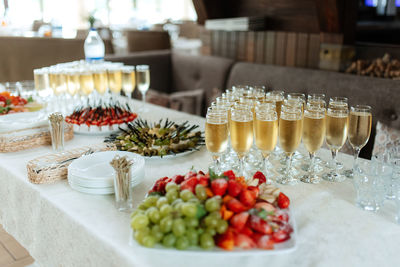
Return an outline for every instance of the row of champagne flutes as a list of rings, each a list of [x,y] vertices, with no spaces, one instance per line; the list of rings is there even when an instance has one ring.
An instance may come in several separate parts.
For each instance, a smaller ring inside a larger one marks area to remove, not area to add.
[[[265,87],[234,86],[218,97],[207,111],[206,126],[206,147],[213,154],[215,171],[221,171],[220,164],[221,155],[229,154],[229,142],[239,161],[238,170],[243,176],[245,158],[262,162],[260,169],[264,171],[269,179],[275,176],[276,182],[283,184],[296,184],[300,180],[307,183],[319,183],[323,177],[327,181],[339,182],[352,175],[352,171],[347,169],[345,173],[340,172],[340,164],[336,159],[337,153],[348,139],[354,150],[355,164],[360,151],[368,141],[372,122],[371,107],[358,105],[348,108],[348,99],[344,97],[332,97],[326,106],[325,94],[310,94],[306,96],[300,93],[288,93],[286,97],[284,91],[272,91],[265,93]],[[293,161],[296,161],[295,153],[301,156],[297,151],[302,139],[311,161],[307,166],[307,174],[301,177],[293,166]],[[332,161],[328,167],[329,171],[320,176],[320,171],[324,169],[319,165],[315,154],[322,146],[325,139],[332,153]],[[269,159],[270,155],[277,152],[285,157],[286,167],[276,170],[279,175],[272,175]],[[261,160],[256,156],[260,151],[262,156]],[[253,146],[254,155],[249,157]],[[278,139],[280,144],[277,149]]]
[[[148,65],[127,66],[122,63],[106,62],[90,63],[82,60],[73,62],[63,63],[52,66],[34,70],[34,75],[35,89],[37,90],[38,96],[47,99],[50,97],[63,110],[87,103],[101,101],[106,104],[113,96],[117,96],[123,91],[125,95],[130,97],[137,86],[142,95],[143,103],[145,102],[145,96],[150,84],[150,71]]]

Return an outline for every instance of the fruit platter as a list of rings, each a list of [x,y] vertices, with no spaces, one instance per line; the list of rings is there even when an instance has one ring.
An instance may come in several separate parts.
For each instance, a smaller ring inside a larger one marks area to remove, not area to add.
[[[110,133],[116,131],[120,128],[125,126],[137,118],[137,114],[132,112],[130,106],[127,104],[124,105],[118,102],[114,102],[106,105],[100,103],[100,104],[94,106],[90,106],[80,107],[74,110],[74,112],[65,118],[65,121],[73,126],[75,133],[92,134],[99,134]]]
[[[197,150],[202,145],[204,145],[204,138],[202,132],[196,129],[200,126],[196,125],[190,125],[187,121],[183,123],[178,123],[168,120],[161,120],[155,123],[150,123],[145,120],[139,119],[127,125],[127,129],[120,129],[121,131],[106,138],[105,142],[110,142],[115,144],[118,150],[132,152],[145,156],[147,159],[151,158],[156,159],[172,157],[176,155],[182,156]]]
[[[44,106],[34,101],[32,97],[27,98],[27,99],[20,96],[16,96],[12,95],[7,91],[3,91],[5,92],[0,92],[0,116],[10,114],[24,112],[32,112],[40,110]]]
[[[158,179],[145,198],[131,215],[132,241],[132,246],[156,249],[161,252],[175,249],[198,253],[203,252],[215,253],[228,252],[238,255],[257,253],[278,253],[292,251],[296,247],[295,236],[295,224],[289,210],[290,199],[275,186],[266,184],[265,176],[261,172],[257,172],[251,180],[245,181],[244,177],[236,177],[233,171],[226,171],[221,175],[217,175],[211,171],[207,173],[191,171],[185,175],[178,175]]]

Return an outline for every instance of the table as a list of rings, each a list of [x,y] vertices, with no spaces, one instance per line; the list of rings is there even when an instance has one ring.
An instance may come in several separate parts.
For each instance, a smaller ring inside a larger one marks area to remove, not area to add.
[[[366,212],[354,206],[354,191],[350,180],[340,183],[329,183],[324,181],[319,185],[301,184],[294,186],[282,186],[282,190],[291,198],[293,214],[296,220],[298,229],[297,237],[298,247],[294,253],[272,256],[236,257],[231,254],[209,256],[205,257],[200,254],[188,256],[180,252],[169,254],[158,254],[154,250],[144,248],[138,251],[129,246],[130,224],[129,214],[118,212],[114,207],[113,196],[97,196],[82,194],[71,189],[65,180],[49,185],[35,185],[28,182],[25,166],[30,159],[52,152],[49,146],[24,151],[0,155],[0,224],[26,248],[36,260],[38,266],[141,266],[272,266],[400,266],[400,226],[393,221],[394,205],[388,201],[384,209],[377,213]],[[186,173],[192,166],[205,171],[212,159],[203,147],[202,150],[177,159],[146,163],[145,181],[134,189],[134,204],[137,205],[153,182],[160,177]],[[165,117],[178,121],[189,120],[204,127],[204,118],[149,105],[151,111],[141,117],[153,120]],[[67,149],[102,141],[102,137],[77,136],[66,144]],[[339,159],[347,167],[351,166],[352,157],[340,153]],[[329,151],[323,150],[318,153],[324,159],[328,159],[330,155]]]

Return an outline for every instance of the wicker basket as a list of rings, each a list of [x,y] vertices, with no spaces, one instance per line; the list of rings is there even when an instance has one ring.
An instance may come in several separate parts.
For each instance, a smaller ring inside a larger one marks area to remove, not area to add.
[[[88,152],[93,153],[103,151],[112,151],[116,150],[115,144],[105,143],[101,143],[99,144],[82,147],[75,149],[47,155],[36,158],[28,162],[27,167],[28,177],[29,181],[36,184],[53,183],[59,180],[66,179],[67,177],[67,170],[70,163],[75,159],[80,157]]]
[[[45,145],[51,145],[51,137],[48,125],[39,127],[18,130],[0,133],[0,152],[14,152],[18,151],[37,147]],[[65,125],[64,136],[64,140],[67,141],[72,139],[74,135],[73,131],[73,127],[69,125]]]

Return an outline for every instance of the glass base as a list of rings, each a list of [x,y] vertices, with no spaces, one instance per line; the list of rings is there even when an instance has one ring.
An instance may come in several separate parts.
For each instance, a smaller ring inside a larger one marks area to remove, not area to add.
[[[321,182],[321,178],[316,176],[313,177],[308,175],[304,175],[304,176],[300,178],[300,181],[305,183],[316,184],[320,183]]]
[[[357,206],[362,209],[367,211],[371,211],[375,212],[379,210],[380,209],[380,205],[377,204],[372,202],[364,201],[358,201],[357,203],[356,201],[356,206]]]
[[[278,168],[277,171],[279,174],[284,175],[286,172],[286,167],[280,167],[282,168]],[[294,168],[292,168],[291,173],[292,176],[297,176],[301,173],[299,171]]]
[[[340,162],[336,162],[336,167],[339,171],[340,170],[343,168],[343,164]],[[327,161],[326,166],[331,169],[334,167],[332,167],[330,162],[328,162]]]
[[[285,185],[295,185],[299,183],[299,180],[293,177],[289,177],[286,175],[279,175],[281,176],[277,176],[276,180],[276,184],[277,183]]]
[[[345,181],[346,177],[345,176],[340,174],[333,171],[330,172],[325,174],[322,178],[327,181],[334,182],[341,182]]]
[[[318,164],[315,164],[314,171],[315,173],[319,173],[323,172],[324,168]],[[305,164],[304,164],[300,166],[301,170],[306,171],[304,172],[308,172],[310,165],[311,164],[307,163]]]
[[[343,173],[344,176],[349,179],[353,179],[354,174],[352,169],[346,169],[348,170],[344,170]]]

